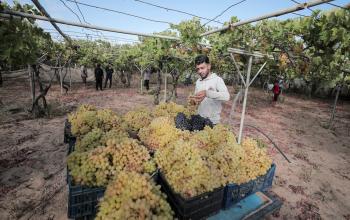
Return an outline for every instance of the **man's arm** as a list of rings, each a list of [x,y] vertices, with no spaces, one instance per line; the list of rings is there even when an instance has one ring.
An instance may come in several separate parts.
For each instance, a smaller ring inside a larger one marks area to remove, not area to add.
[[[226,86],[222,78],[219,78],[217,83],[216,90],[208,90],[206,91],[206,95],[207,97],[215,100],[224,101],[228,101],[230,99],[230,95]]]
[[[196,81],[195,86],[195,90],[194,94],[197,94],[199,92],[198,87],[198,81]]]

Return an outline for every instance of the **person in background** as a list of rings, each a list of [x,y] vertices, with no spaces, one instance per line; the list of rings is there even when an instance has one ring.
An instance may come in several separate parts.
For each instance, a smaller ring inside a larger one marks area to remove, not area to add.
[[[111,88],[112,82],[112,78],[114,70],[113,69],[110,62],[109,64],[108,62],[108,64],[105,69],[106,73],[106,76],[104,88],[106,88],[108,79],[110,83],[109,84],[109,88]]]
[[[214,125],[220,123],[220,116],[222,108],[222,102],[230,100],[230,95],[226,86],[222,78],[215,74],[211,72],[211,65],[209,59],[206,55],[200,55],[195,58],[195,64],[196,70],[200,78],[196,82],[195,91],[195,95],[189,98],[199,104],[198,109],[198,114],[203,117],[209,119]]]
[[[189,84],[192,84],[191,73],[189,72],[188,71],[185,77],[185,84],[184,82],[185,86],[191,85]]]
[[[273,92],[274,96],[273,97],[273,105],[275,105],[278,99],[279,93],[280,95],[280,91],[279,82],[276,80],[274,83]]]
[[[81,67],[81,77],[83,82],[86,88],[86,81],[88,76],[87,73],[87,69],[83,64]]]
[[[281,94],[281,93],[284,88],[284,83],[283,78],[280,78],[278,82],[279,86],[279,94]]]
[[[148,68],[144,73],[144,87],[145,85],[147,92],[149,89],[149,84],[151,72]]]
[[[97,91],[99,87],[102,92],[102,89],[103,75],[103,71],[101,67],[101,64],[98,63],[96,68],[95,69],[95,75],[96,85],[96,89]]]

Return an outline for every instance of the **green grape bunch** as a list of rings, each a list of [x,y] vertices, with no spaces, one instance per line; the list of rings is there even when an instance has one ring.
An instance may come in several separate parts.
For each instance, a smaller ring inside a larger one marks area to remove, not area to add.
[[[105,147],[96,148],[86,152],[74,152],[68,156],[68,168],[72,177],[73,177],[74,183],[89,186],[106,186],[110,181],[114,179],[117,174],[122,171],[133,171],[141,173],[151,173],[155,171],[156,167],[152,164],[150,155],[147,149],[135,140],[128,138],[120,140],[112,139],[107,140]]]
[[[174,214],[166,200],[166,196],[160,192],[160,188],[151,180],[149,175],[142,175],[136,172],[129,172],[122,171],[118,175],[115,181],[108,185],[104,196],[100,204],[96,218],[98,220],[110,219],[113,220],[135,219],[156,220],[154,219],[164,220],[173,219]]]
[[[132,131],[137,132],[143,127],[148,126],[151,122],[153,118],[152,114],[150,110],[144,107],[141,107],[132,111],[127,112],[123,117],[124,120],[127,125],[128,129],[128,130]]]

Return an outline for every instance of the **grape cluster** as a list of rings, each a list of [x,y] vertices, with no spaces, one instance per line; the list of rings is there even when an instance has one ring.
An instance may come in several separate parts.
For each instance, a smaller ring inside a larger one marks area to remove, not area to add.
[[[125,138],[120,143],[120,140],[112,139],[107,140],[106,147],[93,149],[87,152],[74,152],[68,156],[68,167],[75,183],[90,186],[105,186],[122,170],[128,171],[145,172],[153,173],[156,167],[152,166],[151,158],[146,148],[141,145],[135,140]]]
[[[219,146],[223,144],[232,145],[236,144],[236,138],[233,132],[231,132],[229,128],[221,124],[219,124],[212,128],[208,127],[205,127],[202,131],[198,131],[191,133],[193,134],[191,140],[190,140],[194,145],[203,150],[202,154],[208,156],[212,154]]]
[[[177,115],[175,118],[175,125],[178,129],[185,130],[194,131],[198,131],[203,130],[205,126],[213,127],[213,123],[210,120],[210,119],[202,117],[199,115],[191,115],[189,119],[187,118],[185,114],[180,112]]]
[[[220,186],[220,184],[217,179],[211,178],[211,174],[209,169],[206,165],[206,161],[201,157],[200,150],[194,146],[190,143],[182,140],[180,140],[170,144],[168,147],[159,149],[155,154],[155,159],[158,166],[161,170],[166,179],[175,192],[180,193],[183,197],[188,198],[198,195],[202,193],[210,191]]]
[[[74,136],[79,137],[86,134],[91,131],[95,128],[98,128],[105,132],[114,129],[122,131],[126,129],[125,124],[119,116],[112,111],[108,109],[104,109],[98,110],[93,106],[89,105],[81,105],[75,113],[69,115],[68,118],[71,125],[71,131]]]
[[[132,131],[137,132],[143,127],[147,126],[151,123],[152,119],[153,118],[150,110],[144,107],[141,107],[135,110],[131,111],[130,111],[125,114],[123,118],[126,123],[128,127],[128,130]]]
[[[272,161],[268,156],[265,148],[261,147],[260,143],[252,139],[244,139],[242,145],[237,144],[235,136],[228,127],[221,125],[217,125],[212,128],[206,126],[203,131],[190,132],[183,136],[177,141],[169,143],[167,147],[161,148],[155,153],[155,159],[158,166],[173,189],[178,193],[185,197],[191,197],[199,194],[230,183],[234,183],[239,184],[247,182],[265,174],[270,167]]]
[[[158,186],[152,181],[148,175],[144,175],[134,172],[129,172],[121,171],[118,175],[115,181],[112,182],[107,188],[104,196],[99,206],[99,210],[96,217],[97,220],[113,219],[117,220],[132,219],[145,219],[150,220],[163,219],[161,220],[173,219],[173,212],[167,202],[164,194],[162,194]]]
[[[263,147],[259,147],[259,143],[255,140],[251,138],[243,139],[241,146],[244,152],[244,156],[241,158],[243,159],[239,167],[237,174],[237,178],[234,182],[238,184],[244,183],[257,178],[258,177],[265,174],[271,166],[272,162],[271,158],[267,155],[267,149]]]
[[[99,128],[94,128],[94,129],[86,134],[78,137],[75,146],[75,151],[81,152],[88,151],[97,147],[101,146],[105,146],[108,139],[112,139],[121,140],[128,137],[127,133],[122,131],[113,129],[109,131],[105,132],[104,132]]]
[[[191,111],[184,106],[183,105],[179,105],[173,102],[168,102],[170,103],[162,103],[156,106],[154,110],[154,116],[157,117],[164,117],[175,118],[177,114],[181,112],[188,116],[191,114]]]
[[[140,130],[138,134],[141,140],[146,146],[152,150],[156,150],[164,147],[170,143],[176,140],[180,137],[181,133],[181,130],[177,129],[174,125],[174,120],[168,117],[160,117],[153,119],[149,126],[140,129]]]

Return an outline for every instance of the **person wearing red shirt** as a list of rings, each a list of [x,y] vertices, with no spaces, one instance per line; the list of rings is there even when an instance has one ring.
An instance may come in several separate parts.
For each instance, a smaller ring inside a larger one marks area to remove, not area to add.
[[[275,81],[273,89],[273,94],[274,94],[273,98],[273,102],[276,103],[278,99],[278,97],[280,93],[280,88],[278,82],[279,81]]]

